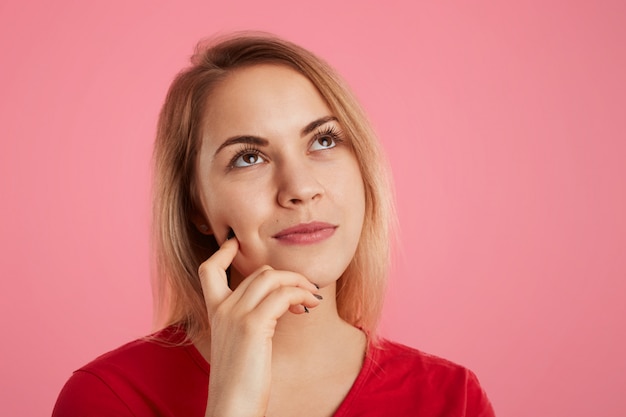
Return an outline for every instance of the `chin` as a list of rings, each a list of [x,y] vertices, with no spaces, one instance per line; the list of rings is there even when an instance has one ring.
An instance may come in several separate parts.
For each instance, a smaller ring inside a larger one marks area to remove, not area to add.
[[[340,263],[335,260],[332,262],[319,261],[297,262],[290,260],[286,262],[276,263],[276,266],[272,265],[273,268],[278,269],[292,271],[300,274],[304,276],[313,283],[321,287],[326,286],[337,281],[345,271],[349,263]]]
[[[241,274],[245,278],[264,265],[268,265],[277,270],[290,271],[299,273],[318,286],[326,286],[337,281],[347,269],[355,254],[357,243],[350,241],[343,242],[330,245],[313,245],[266,248],[258,248],[247,246],[242,241],[242,248],[233,265]],[[354,246],[353,250],[347,249]]]
[[[270,259],[265,261],[247,262],[242,259],[232,264],[243,279],[251,274],[263,265],[268,265],[276,270],[291,271],[302,275],[315,284],[321,287],[326,286],[337,281],[345,271],[350,261],[346,262],[340,262],[335,258],[330,262],[319,257],[309,257],[305,259],[297,259],[296,257],[276,259]]]

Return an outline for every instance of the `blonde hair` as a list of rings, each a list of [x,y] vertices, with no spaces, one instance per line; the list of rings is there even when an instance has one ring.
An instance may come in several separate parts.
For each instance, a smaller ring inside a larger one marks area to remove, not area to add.
[[[339,315],[348,322],[374,335],[382,308],[389,263],[390,241],[390,226],[395,220],[388,171],[376,137],[362,109],[349,89],[330,66],[307,50],[284,40],[265,34],[240,33],[216,41],[199,43],[191,60],[192,65],[177,75],[170,88],[160,114],[154,151],[153,250],[155,258],[155,305],[157,323],[162,327],[175,324],[185,327],[188,339],[193,340],[210,330],[197,267],[219,248],[214,238],[199,233],[191,220],[192,214],[200,208],[195,199],[195,166],[202,133],[204,108],[213,87],[232,70],[252,65],[269,63],[287,66],[301,73],[313,83],[327,103],[351,143],[360,167],[365,189],[365,218],[361,236],[354,258],[337,283],[337,303]]]

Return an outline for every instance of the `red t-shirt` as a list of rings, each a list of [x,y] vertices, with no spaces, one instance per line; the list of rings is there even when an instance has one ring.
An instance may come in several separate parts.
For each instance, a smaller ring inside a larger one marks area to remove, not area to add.
[[[194,346],[158,342],[152,339],[141,339],[123,346],[100,357],[75,372],[61,391],[53,412],[53,417],[99,416],[136,416],[185,417],[204,416],[207,400],[210,367]],[[335,417],[361,416],[480,417],[494,417],[494,412],[475,375],[467,369],[448,361],[390,341],[382,340],[379,346],[370,346],[361,370],[350,391],[335,413]],[[161,332],[158,339],[175,342],[185,336],[171,328]]]

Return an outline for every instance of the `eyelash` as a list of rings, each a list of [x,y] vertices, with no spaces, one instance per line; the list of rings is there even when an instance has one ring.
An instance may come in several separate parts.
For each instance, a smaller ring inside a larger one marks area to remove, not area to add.
[[[330,125],[321,130],[316,132],[311,142],[311,144],[320,139],[326,137],[330,137],[336,145],[343,143],[343,136],[341,131],[334,125]]]
[[[250,144],[246,144],[241,146],[241,147],[237,152],[232,158],[229,163],[228,168],[231,169],[238,168],[236,165],[236,161],[241,157],[245,155],[249,155],[251,154],[257,156],[261,155],[261,151],[252,145]]]
[[[320,140],[321,138],[328,137],[333,141],[335,145],[334,147],[344,142],[342,133],[335,125],[330,125],[317,131],[310,142],[308,147],[310,148],[314,142]],[[262,155],[262,152],[257,148],[250,144],[245,144],[239,149],[229,162],[228,166],[228,170],[237,168],[236,163],[239,158],[245,155],[253,155],[257,156]]]

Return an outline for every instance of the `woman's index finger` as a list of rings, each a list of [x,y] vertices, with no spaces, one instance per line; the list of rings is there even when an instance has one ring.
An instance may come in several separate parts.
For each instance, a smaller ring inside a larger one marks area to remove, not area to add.
[[[231,238],[223,243],[221,247],[214,254],[201,264],[198,270],[200,280],[202,287],[207,308],[211,311],[232,292],[228,285],[226,271],[231,264],[238,252],[239,244],[237,238]]]

